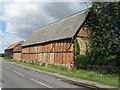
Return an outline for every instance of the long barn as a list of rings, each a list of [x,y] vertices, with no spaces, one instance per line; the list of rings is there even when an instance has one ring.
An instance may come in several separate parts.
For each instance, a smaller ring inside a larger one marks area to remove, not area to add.
[[[30,62],[37,61],[41,63],[55,64],[62,65],[70,65],[71,62],[75,62],[73,61],[74,53],[74,41],[76,37],[79,43],[80,49],[80,54],[84,54],[84,52],[86,49],[86,45],[88,42],[88,40],[87,35],[89,30],[84,26],[89,10],[90,9],[86,9],[77,13],[62,19],[48,25],[38,29],[38,30],[33,31],[33,32],[28,39],[29,40],[26,40],[22,46],[22,60],[25,61]]]

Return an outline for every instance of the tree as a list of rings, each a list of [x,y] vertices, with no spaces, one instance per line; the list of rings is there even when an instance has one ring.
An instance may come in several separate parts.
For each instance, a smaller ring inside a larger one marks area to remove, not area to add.
[[[103,59],[104,59],[111,56],[112,55],[118,55],[116,56],[120,55],[120,24],[119,26],[120,20],[120,2],[93,2],[92,4],[92,8],[90,10],[88,18],[86,22],[88,26],[89,27],[91,28],[90,41],[90,47],[91,57],[91,61],[94,66],[94,64],[97,65],[104,65]],[[115,58],[113,62],[116,61]],[[120,57],[119,60],[120,62]]]

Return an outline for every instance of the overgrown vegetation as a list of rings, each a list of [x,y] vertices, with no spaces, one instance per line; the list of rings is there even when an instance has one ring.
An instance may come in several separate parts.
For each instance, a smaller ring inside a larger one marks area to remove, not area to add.
[[[4,57],[5,54],[4,53],[0,53],[0,57]]]
[[[77,38],[74,40],[74,56],[76,56],[80,54],[80,46],[79,46]]]
[[[56,73],[67,76],[80,79],[88,80],[104,84],[118,87],[118,83],[119,85],[118,80],[118,76],[114,75],[104,74],[99,74],[95,72],[91,71],[83,70],[76,70],[74,69],[70,70],[63,68],[57,66],[57,67],[53,65],[48,65],[48,67],[44,67],[39,65],[36,65],[31,63],[20,61],[15,60],[6,58],[2,58],[7,61],[12,62],[23,65],[33,68],[37,69],[51,72]]]
[[[90,53],[89,57],[91,61],[91,64],[94,65],[108,66],[112,66],[119,67],[120,59],[120,24],[119,26],[120,20],[120,2],[94,2],[91,4],[93,4],[91,9],[86,23],[87,23],[87,26],[91,28],[91,33],[89,37],[90,37]]]
[[[79,50],[77,39],[75,39],[74,46],[75,50],[74,59],[76,68],[79,69],[92,70],[101,73],[103,73],[118,74],[119,76],[120,72],[118,68],[120,68],[120,24],[119,26],[120,20],[120,2],[93,2],[92,4],[92,8],[91,6],[90,11],[86,21],[85,27],[87,27],[91,29],[91,32],[89,36],[89,45],[86,46],[86,50],[85,55],[79,55],[80,49]],[[88,46],[89,46],[89,50],[88,47]]]
[[[120,34],[120,24],[119,26],[120,20],[120,2],[93,2],[92,4],[92,8],[91,6],[90,11],[86,21],[86,27],[88,27],[92,30],[91,31],[89,38],[89,46],[90,48],[85,55],[81,55],[75,54],[75,56],[77,58],[73,58],[78,61],[76,62],[82,65],[103,66],[105,66],[120,67]],[[76,53],[76,50],[77,46],[75,49],[75,53]]]
[[[77,38],[75,38],[74,43],[74,61],[75,67],[76,65],[81,63],[80,60],[79,58],[78,60],[78,58],[80,54],[80,46],[79,46]]]

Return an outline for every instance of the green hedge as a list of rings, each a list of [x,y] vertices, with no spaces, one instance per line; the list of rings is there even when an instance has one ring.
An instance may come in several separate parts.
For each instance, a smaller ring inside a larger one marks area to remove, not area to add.
[[[101,60],[100,65],[102,62],[102,65],[107,66],[112,66],[119,67],[120,65],[119,66],[120,61],[120,57],[117,55],[111,55],[107,57],[106,57]]]
[[[76,56],[75,65],[86,65],[90,64],[90,61],[88,56],[86,55],[78,55]]]

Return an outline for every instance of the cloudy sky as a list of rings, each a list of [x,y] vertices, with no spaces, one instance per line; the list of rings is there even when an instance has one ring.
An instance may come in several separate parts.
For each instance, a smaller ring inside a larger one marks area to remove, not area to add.
[[[41,27],[53,22],[60,19],[75,13],[80,11],[84,9],[89,7],[88,3],[84,2],[32,2],[18,2],[19,0],[11,0],[7,1],[3,0],[4,1],[0,1],[0,53],[4,52],[4,49],[8,47],[10,45],[14,43],[22,40],[26,40],[28,37],[32,32],[34,30]],[[23,0],[20,0],[21,1]]]

